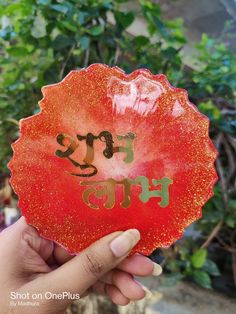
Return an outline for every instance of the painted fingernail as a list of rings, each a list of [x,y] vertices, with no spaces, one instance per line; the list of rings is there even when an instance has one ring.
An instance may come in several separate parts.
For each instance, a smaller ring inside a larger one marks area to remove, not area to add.
[[[138,280],[134,279],[135,282],[143,289],[145,293],[145,297],[149,298],[152,297],[153,294],[152,293],[149,289],[140,282]]]
[[[153,266],[154,264],[152,275],[155,276],[159,276],[162,272],[162,267],[158,264],[153,262]]]
[[[147,298],[151,298],[153,295],[151,291],[145,286],[142,285],[142,287],[145,292],[145,297]]]
[[[116,257],[120,257],[124,255],[130,251],[137,243],[140,239],[140,234],[138,230],[136,229],[129,229],[116,238],[110,243],[110,247],[113,253]]]

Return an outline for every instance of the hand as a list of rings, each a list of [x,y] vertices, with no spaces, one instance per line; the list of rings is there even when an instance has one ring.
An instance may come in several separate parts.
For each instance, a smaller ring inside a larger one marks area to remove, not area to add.
[[[63,249],[51,241],[40,237],[36,229],[26,223],[25,218],[21,217],[15,224],[0,233],[0,250],[1,254],[0,263],[0,303],[1,313],[8,313],[27,314],[32,312],[32,306],[26,306],[18,305],[17,301],[30,302],[38,302],[39,304],[33,308],[33,312],[36,314],[64,313],[68,305],[72,302],[71,298],[77,298],[79,293],[81,298],[91,290],[100,293],[107,294],[113,302],[120,305],[124,305],[128,304],[130,300],[138,300],[143,298],[146,293],[146,289],[133,278],[133,275],[143,276],[154,275],[159,275],[161,272],[161,267],[146,257],[139,254],[127,257],[133,247],[136,245],[140,238],[139,232],[135,229],[131,229],[124,232],[115,232],[104,237],[94,243],[76,256],[71,256]],[[54,297],[60,295],[65,291],[68,295],[60,299]],[[17,295],[16,305],[11,307],[10,303]],[[35,300],[31,295],[36,295],[43,298]],[[20,300],[23,295],[26,299]]]

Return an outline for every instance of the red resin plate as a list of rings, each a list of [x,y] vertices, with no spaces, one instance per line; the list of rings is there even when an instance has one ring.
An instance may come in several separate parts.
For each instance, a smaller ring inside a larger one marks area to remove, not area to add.
[[[20,121],[20,138],[12,145],[14,153],[9,165],[12,174],[11,183],[19,198],[19,207],[29,223],[38,229],[40,235],[55,241],[72,253],[78,252],[99,238],[114,231],[137,227],[141,233],[141,240],[131,253],[138,252],[148,255],[156,248],[169,246],[181,236],[186,227],[201,216],[201,209],[204,204],[213,194],[213,186],[217,179],[214,163],[217,153],[208,135],[209,120],[189,102],[186,90],[172,87],[164,75],[154,75],[144,68],[127,75],[117,67],[112,68],[101,64],[94,64],[85,69],[70,72],[62,82],[42,88],[43,98],[39,103],[41,109],[40,113]]]

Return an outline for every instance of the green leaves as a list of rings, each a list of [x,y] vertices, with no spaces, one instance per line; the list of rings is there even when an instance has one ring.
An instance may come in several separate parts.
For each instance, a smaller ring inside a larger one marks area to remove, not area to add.
[[[217,106],[215,106],[211,100],[206,101],[208,102],[201,102],[198,106],[199,110],[203,112],[204,114],[208,116],[210,120],[219,120],[221,117],[221,112]]]
[[[51,2],[51,0],[37,0],[37,4],[41,5],[39,4],[44,5],[45,5],[45,6],[50,4]]]
[[[211,260],[207,259],[207,250],[205,249],[198,249],[190,258],[193,269],[193,270],[190,271],[191,276],[196,283],[205,288],[211,288],[211,280],[210,275],[212,276],[216,276],[220,275],[220,273],[217,265]]]
[[[178,255],[174,257],[174,259],[169,260],[167,264],[166,269],[171,272],[171,276],[175,274],[178,274],[182,276],[182,278],[190,279],[199,285],[205,288],[212,288],[211,281],[211,276],[219,276],[220,272],[216,263],[213,261],[207,258],[208,253],[206,249],[195,249],[192,254],[192,247],[196,248],[196,244],[192,240],[184,239],[179,247],[178,244],[173,251],[178,252]]]
[[[25,4],[22,0],[11,4],[5,5],[5,10],[3,11],[5,15],[9,16],[26,17],[32,13],[32,6],[28,5]]]
[[[79,10],[77,18],[80,25],[83,25],[85,23],[86,19],[87,18],[89,17],[89,13],[84,11]]]
[[[12,56],[17,57],[22,57],[28,55],[28,49],[26,47],[18,46],[12,46],[14,47],[10,47],[6,49],[7,53],[8,53]]]
[[[114,14],[117,25],[117,27],[120,27],[121,29],[125,29],[130,26],[133,22],[135,18],[134,14],[131,12],[125,12],[115,11],[115,13]]]
[[[60,4],[54,4],[56,5],[51,5],[50,8],[52,8],[52,9],[61,13],[66,14],[68,11],[68,7],[66,5]]]
[[[33,37],[37,39],[46,36],[47,32],[46,31],[46,27],[47,23],[44,17],[40,14],[38,14],[35,18],[32,29],[31,30],[31,34]]]
[[[61,34],[57,36],[52,43],[52,47],[57,51],[59,51],[66,48],[70,46],[74,43],[74,40],[71,38],[67,36]]]
[[[7,99],[4,100],[4,99],[0,97],[0,109],[5,109],[9,104],[7,101]]]
[[[65,20],[61,21],[59,25],[68,30],[75,33],[78,29],[74,23],[68,20]]]
[[[139,35],[141,36],[136,36],[134,39],[134,44],[135,44],[140,47],[142,47],[148,45],[150,42],[149,38],[145,36],[143,36]]]
[[[209,288],[208,289],[212,288],[211,284],[211,280],[209,275],[205,272],[203,271],[197,270],[193,272],[193,278],[196,283],[205,288]]]
[[[87,36],[81,36],[83,37],[79,38],[79,42],[82,48],[85,49],[85,50],[89,48],[90,42],[90,38]]]
[[[220,274],[219,268],[218,267],[216,263],[211,260],[207,259],[206,259],[204,264],[203,266],[203,270],[209,274],[213,276],[219,276]]]
[[[194,253],[191,258],[191,262],[194,268],[202,268],[202,267],[204,264],[206,260],[207,255],[207,251],[204,249],[200,249],[195,252]]]
[[[88,31],[86,32],[93,36],[97,36],[101,35],[104,31],[104,26],[102,25],[97,25],[93,26],[85,31]]]

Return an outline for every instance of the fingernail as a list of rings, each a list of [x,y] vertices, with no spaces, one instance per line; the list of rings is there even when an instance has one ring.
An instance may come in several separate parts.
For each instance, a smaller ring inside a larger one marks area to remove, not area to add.
[[[120,257],[124,255],[130,251],[137,243],[140,239],[140,234],[138,230],[136,229],[129,229],[116,238],[110,243],[110,247],[113,253],[116,257]]]
[[[145,297],[149,298],[153,296],[152,292],[145,286],[137,280],[135,279],[133,280],[143,289],[145,293]]]
[[[153,262],[154,267],[153,270],[152,275],[155,276],[159,276],[162,272],[162,267],[158,264]]]
[[[142,285],[142,287],[145,292],[145,297],[147,298],[151,298],[153,295],[151,291],[145,286]]]

